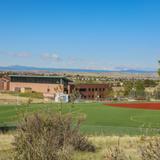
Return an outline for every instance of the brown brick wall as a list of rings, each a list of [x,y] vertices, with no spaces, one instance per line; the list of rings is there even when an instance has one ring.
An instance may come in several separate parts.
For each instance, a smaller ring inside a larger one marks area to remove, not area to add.
[[[0,78],[0,90],[9,90],[9,86],[10,82],[9,80],[4,78]]]
[[[1,82],[0,80],[0,90],[4,90],[4,82]]]
[[[64,86],[61,84],[50,84],[34,83],[30,83],[14,82],[10,82],[10,91],[15,91],[16,86],[17,87],[22,88],[31,88],[33,92],[34,91],[44,93],[48,92],[49,93],[54,93],[52,94],[59,92],[64,92]]]

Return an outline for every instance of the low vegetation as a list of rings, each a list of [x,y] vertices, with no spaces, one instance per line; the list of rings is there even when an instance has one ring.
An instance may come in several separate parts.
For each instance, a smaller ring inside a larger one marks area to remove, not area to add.
[[[154,137],[150,137],[145,139],[144,143],[141,147],[140,145],[140,151],[142,160],[159,160],[160,158],[160,138],[156,136]]]
[[[75,150],[80,151],[84,151],[95,152],[95,147],[89,142],[87,138],[80,133],[79,130],[80,125],[83,120],[83,117],[78,118],[77,122],[75,124],[73,119],[72,114],[65,114],[63,115],[60,113],[37,114],[39,113],[32,115],[27,117],[23,120],[18,128],[18,131],[15,137],[15,142],[13,143],[14,149],[14,159],[17,160],[71,160],[72,158],[72,152]]]
[[[43,94],[38,92],[27,92],[23,93],[19,92],[15,93],[17,92],[10,92],[10,94],[22,97],[34,98],[43,99]]]
[[[124,149],[121,148],[119,143],[118,141],[118,145],[113,147],[109,147],[109,148],[106,153],[104,157],[105,160],[129,160],[129,157],[126,156]]]
[[[72,153],[72,158],[73,160],[158,160],[160,159],[159,154],[159,149],[156,144],[160,144],[159,139],[157,142],[157,138],[160,139],[156,136],[154,137],[138,136],[134,137],[128,136],[121,136],[123,137],[115,136],[106,136],[100,135],[102,136],[95,136],[97,135],[88,137],[89,142],[90,142],[95,145],[96,149],[96,152],[87,152],[75,151],[71,148],[68,148],[69,153]],[[14,152],[13,153],[14,148],[13,147],[14,137],[15,133],[11,133],[13,134],[0,134],[0,160],[11,160],[13,156]],[[154,155],[158,155],[157,159],[156,159]],[[151,146],[153,147],[148,147]],[[147,158],[149,155],[148,159]]]

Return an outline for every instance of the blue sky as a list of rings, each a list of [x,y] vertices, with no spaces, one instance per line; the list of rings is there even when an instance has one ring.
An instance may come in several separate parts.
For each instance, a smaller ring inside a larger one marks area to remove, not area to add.
[[[116,69],[121,68],[144,69],[156,69],[158,59],[160,59],[160,0],[0,0],[0,66],[13,65],[22,65],[42,67],[70,68],[103,69]]]

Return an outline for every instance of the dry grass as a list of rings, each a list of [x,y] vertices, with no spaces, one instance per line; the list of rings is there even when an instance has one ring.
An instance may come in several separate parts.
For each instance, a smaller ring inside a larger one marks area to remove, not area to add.
[[[11,160],[11,155],[12,157],[11,153],[12,149],[13,148],[12,143],[14,140],[14,138],[12,134],[0,134],[0,160]]]
[[[91,136],[90,138],[89,136],[89,141],[90,141],[95,145],[97,149],[96,153],[82,152],[75,152],[74,155],[74,160],[104,160],[104,157],[108,149],[117,145],[119,140],[121,148],[123,149],[126,155],[131,157],[132,159],[133,160],[140,160],[140,154],[138,149],[140,145],[141,145],[145,142],[146,138],[144,140],[143,137],[138,136],[136,137],[125,136],[121,137],[115,136]],[[0,160],[1,160],[1,157],[2,151],[7,150],[11,150],[13,146],[12,147],[12,143],[14,140],[13,135],[11,134],[4,134],[6,135],[0,134]]]
[[[22,97],[18,96],[18,97],[14,95],[4,93],[0,93],[0,104],[16,104],[18,100],[18,103],[23,104],[23,103],[27,103],[28,102],[28,98],[26,97]],[[34,98],[32,99],[33,101],[31,102],[36,103],[42,103],[43,101],[43,99],[38,99]]]
[[[14,138],[12,134],[0,134],[0,151],[8,150],[12,149],[12,143],[14,140]]]
[[[118,142],[120,142],[120,147],[124,150],[126,155],[132,157],[132,160],[139,160],[139,156],[140,156],[137,149],[140,144],[142,143],[141,138],[142,137],[135,137],[125,136],[121,137],[115,136],[92,136],[94,137],[89,137],[89,139],[97,148],[97,152],[93,154],[94,153],[77,153],[73,156],[76,157],[73,159],[78,160],[104,160],[104,157],[107,151],[110,147],[113,147],[118,145]]]

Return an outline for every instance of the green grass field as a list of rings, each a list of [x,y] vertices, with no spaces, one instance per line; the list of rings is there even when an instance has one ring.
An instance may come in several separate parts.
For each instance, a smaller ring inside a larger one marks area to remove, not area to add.
[[[160,132],[159,128],[160,124],[160,111],[154,110],[133,109],[119,108],[110,107],[100,103],[78,103],[80,104],[75,104],[72,108],[70,104],[63,104],[62,108],[63,112],[72,112],[76,114],[79,113],[85,113],[86,115],[86,120],[80,129],[84,132],[88,134],[93,134],[116,135],[122,135],[126,134],[133,135],[145,134],[149,135],[154,134],[159,134]],[[0,105],[0,124],[1,126],[8,125],[12,125],[16,124],[18,119],[20,119],[22,113],[26,113],[35,112],[41,110],[52,110],[52,109],[56,111],[60,109],[60,104],[56,104],[55,103],[51,104],[30,104],[29,106],[25,105],[15,106],[17,105]]]

